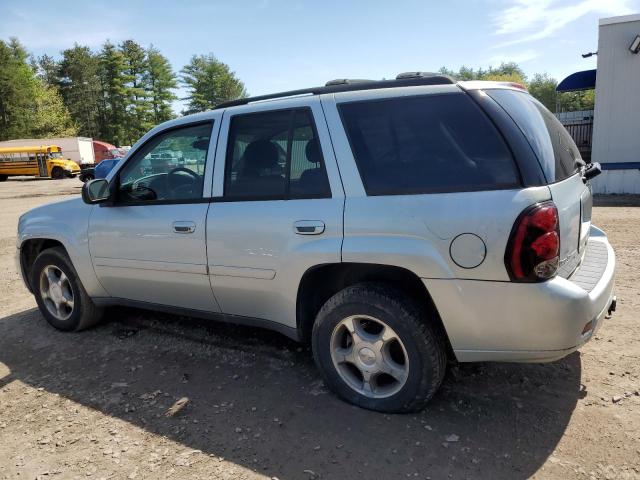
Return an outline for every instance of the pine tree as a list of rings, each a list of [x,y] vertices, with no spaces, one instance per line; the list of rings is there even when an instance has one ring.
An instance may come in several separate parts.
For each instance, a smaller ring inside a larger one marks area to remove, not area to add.
[[[63,51],[61,60],[57,73],[60,90],[63,100],[73,119],[77,122],[80,134],[84,136],[100,138],[103,127],[103,114],[100,101],[101,89],[98,75],[100,66],[99,58],[87,47],[76,44],[71,48]],[[55,78],[56,73],[42,73],[41,75]],[[43,71],[51,67],[45,59],[46,67],[42,67]]]
[[[124,141],[128,144],[133,144],[152,127],[152,108],[149,96],[147,83],[148,77],[147,73],[149,69],[146,52],[139,44],[132,40],[126,40],[121,44],[120,49],[124,58],[125,66],[123,73],[126,101],[126,117]]]
[[[124,73],[127,67],[125,57],[111,42],[106,42],[103,46],[100,54],[100,79],[102,87],[103,102],[105,109],[105,123],[103,127],[102,138],[116,145],[120,145],[124,144],[126,136],[127,112],[127,91]]]
[[[46,85],[58,87],[60,86],[60,65],[54,58],[46,54],[45,54],[33,61],[32,66],[38,76]]]
[[[230,100],[246,97],[247,93],[243,82],[239,80],[226,64],[216,59],[214,54],[193,56],[189,64],[184,67],[181,72],[181,80],[190,94],[184,99],[188,101],[187,109],[183,113],[188,114],[202,111],[213,108],[220,103]]]
[[[162,55],[159,51],[152,46],[147,49],[147,60],[148,68],[146,74],[146,84],[148,89],[148,93],[152,108],[152,118],[154,125],[171,119],[174,115],[170,104],[177,98],[173,91],[177,86],[176,76],[167,58]]]

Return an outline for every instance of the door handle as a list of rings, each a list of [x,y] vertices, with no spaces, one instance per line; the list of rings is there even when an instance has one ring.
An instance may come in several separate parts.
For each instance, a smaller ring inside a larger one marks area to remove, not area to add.
[[[189,221],[175,221],[172,225],[174,232],[184,234],[193,233],[196,229],[196,223]]]
[[[321,234],[325,231],[325,226],[324,222],[316,220],[302,220],[294,222],[294,230],[296,234],[305,235],[316,235]]]

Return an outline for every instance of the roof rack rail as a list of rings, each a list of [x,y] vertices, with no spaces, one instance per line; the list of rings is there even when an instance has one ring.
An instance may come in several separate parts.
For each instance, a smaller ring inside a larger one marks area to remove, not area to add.
[[[288,91],[228,101],[217,105],[214,109],[226,108],[234,106],[245,105],[250,103],[281,98],[292,97],[306,95],[319,95],[329,93],[336,93],[353,91],[403,87],[433,85],[454,84],[455,80],[446,75],[436,74],[430,74],[430,76],[417,76],[405,77],[397,79],[373,81],[361,80],[340,80],[341,83],[334,83],[336,80],[328,82],[325,86],[315,87]]]
[[[341,85],[345,85],[361,83],[370,82],[374,81],[375,80],[363,79],[336,79],[326,82],[325,86]]]
[[[396,76],[396,80],[411,78],[426,78],[442,76],[442,74],[431,72],[416,71],[412,72],[405,72],[401,73]]]

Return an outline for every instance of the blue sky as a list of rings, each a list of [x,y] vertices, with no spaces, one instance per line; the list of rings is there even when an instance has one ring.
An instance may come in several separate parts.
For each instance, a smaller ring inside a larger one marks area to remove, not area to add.
[[[512,60],[520,63],[527,74],[546,72],[560,80],[574,71],[595,68],[595,57],[584,60],[579,54],[597,49],[597,27],[599,18],[640,12],[640,0],[518,0],[376,1],[292,1],[264,0],[206,1],[122,0],[100,1],[0,0],[0,39],[16,36],[32,53],[59,56],[59,52],[76,42],[97,49],[107,39],[116,42],[131,38],[146,46],[152,44],[167,56],[177,72],[195,54],[212,53],[230,66],[245,83],[250,94],[254,95],[321,84],[332,78],[391,78],[399,72],[417,70],[434,71],[443,66],[455,69],[462,65],[478,68]]]

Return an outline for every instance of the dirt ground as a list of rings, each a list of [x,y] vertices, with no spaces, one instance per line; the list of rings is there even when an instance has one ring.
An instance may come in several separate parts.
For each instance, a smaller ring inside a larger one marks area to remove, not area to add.
[[[347,405],[325,390],[314,367],[310,351],[275,333],[127,309],[111,309],[104,324],[81,334],[62,334],[44,323],[14,267],[15,233],[19,215],[35,206],[80,193],[80,181],[69,179],[60,181],[6,181],[0,186],[0,479],[30,479],[103,478],[240,479],[447,478],[640,478],[640,316],[640,200],[623,196],[598,200],[593,222],[606,230],[616,250],[618,311],[581,351],[553,364],[533,365],[486,363],[452,367],[439,393],[422,413],[411,415],[382,415]],[[186,408],[172,418],[163,414],[180,397],[190,398]]]

